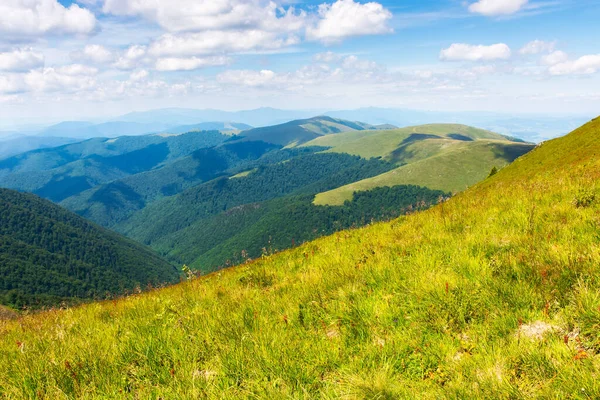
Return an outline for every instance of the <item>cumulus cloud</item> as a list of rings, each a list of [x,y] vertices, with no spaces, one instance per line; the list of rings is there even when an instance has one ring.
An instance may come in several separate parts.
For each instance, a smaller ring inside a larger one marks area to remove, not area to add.
[[[551,66],[548,72],[552,75],[588,75],[596,73],[600,70],[600,53],[595,55],[586,55],[581,57],[576,60],[561,62]]]
[[[318,10],[319,20],[315,26],[309,26],[306,32],[307,38],[311,40],[319,40],[327,43],[340,41],[347,37],[391,33],[393,30],[387,25],[393,14],[379,3],[371,2],[363,4],[350,0],[339,0],[332,4],[324,4],[320,5]]]
[[[258,30],[252,30],[248,31],[210,31],[195,33],[182,34],[178,35],[168,34],[163,35],[159,39],[152,43],[149,49],[149,53],[155,56],[192,56],[216,54],[224,54],[238,52],[257,50],[273,50],[299,43],[298,39],[293,37],[286,39],[280,38],[275,34],[270,32]]]
[[[23,80],[19,75],[13,74],[6,75],[0,75],[0,94],[15,94],[20,93],[26,90],[25,84]]]
[[[159,71],[189,71],[211,66],[221,66],[229,64],[232,60],[228,57],[222,56],[215,56],[211,57],[201,57],[179,58],[161,58],[156,61],[156,69]]]
[[[147,61],[145,58],[147,54],[147,50],[146,46],[137,45],[133,45],[123,52],[117,59],[113,65],[115,68],[127,70],[137,68],[141,64],[147,63],[148,59]]]
[[[254,87],[265,86],[274,83],[278,78],[277,74],[270,70],[253,71],[251,70],[228,70],[218,75],[216,80],[220,83],[237,85]]]
[[[473,45],[461,43],[454,43],[449,48],[441,50],[439,58],[443,61],[480,61],[503,60],[509,59],[511,56],[511,50],[506,44],[502,43],[487,46],[483,45]]]
[[[80,51],[72,52],[71,57],[74,61],[83,62],[91,62],[95,64],[104,64],[109,63],[113,61],[115,56],[112,51],[105,47],[105,46],[95,44],[91,45],[87,45]]]
[[[65,7],[56,0],[1,0],[0,5],[0,34],[7,36],[15,40],[24,39],[24,37],[38,36],[46,34],[91,34],[96,28],[97,22],[95,16],[90,11],[75,4]]]
[[[561,51],[555,51],[542,57],[541,62],[543,65],[547,65],[550,66],[562,63],[568,61],[568,56],[565,52]]]
[[[497,16],[514,14],[521,10],[528,4],[529,0],[480,0],[469,5],[469,12],[480,14],[487,16]]]
[[[553,52],[555,48],[556,42],[548,42],[539,40],[535,40],[528,43],[523,47],[519,51],[520,54],[525,55],[537,55],[537,54]]]
[[[0,71],[23,72],[44,66],[44,56],[41,54],[34,51],[30,48],[23,48],[25,49],[20,49],[10,52],[0,53]]]
[[[149,75],[148,71],[146,70],[139,70],[141,71],[136,71],[130,74],[130,80],[134,82],[145,80]]]
[[[114,15],[131,16],[142,16],[147,19],[155,22],[163,28],[172,32],[212,30],[233,29],[258,29],[270,31],[289,31],[301,29],[304,25],[306,13],[302,11],[296,11],[292,6],[286,9],[269,0],[157,0],[151,1],[129,0],[105,0],[103,11]]]
[[[88,90],[94,87],[96,84],[95,76],[98,71],[97,69],[77,64],[54,68],[42,68],[31,71],[24,76],[24,81],[30,91],[37,92],[54,92],[71,93],[83,90]]]

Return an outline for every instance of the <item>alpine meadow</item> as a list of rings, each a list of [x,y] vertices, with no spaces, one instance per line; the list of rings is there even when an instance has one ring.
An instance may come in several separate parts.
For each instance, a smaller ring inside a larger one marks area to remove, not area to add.
[[[492,0],[293,0],[5,0],[0,3],[0,400],[40,399],[376,399],[600,399],[600,50],[598,46],[600,4],[594,1]]]

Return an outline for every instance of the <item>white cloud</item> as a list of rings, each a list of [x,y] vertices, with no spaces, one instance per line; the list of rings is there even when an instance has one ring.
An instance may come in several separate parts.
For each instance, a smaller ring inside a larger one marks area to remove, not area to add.
[[[329,51],[328,52],[320,53],[314,55],[313,57],[313,61],[317,62],[328,63],[339,62],[343,57],[340,55],[336,53]]]
[[[146,79],[149,75],[148,71],[146,70],[139,70],[141,71],[136,71],[130,74],[130,80],[133,82],[141,81]]]
[[[354,0],[338,0],[332,4],[324,4],[320,5],[318,10],[319,20],[316,25],[308,28],[306,34],[308,39],[313,40],[319,40],[326,43],[337,42],[347,37],[391,33],[393,30],[388,26],[388,22],[392,17],[392,13],[383,7],[380,3],[372,2],[363,4],[355,2]]]
[[[561,51],[555,51],[551,53],[542,57],[540,62],[544,65],[546,65],[550,66],[562,63],[568,61],[568,56],[565,52]]]
[[[228,70],[218,75],[216,80],[220,83],[256,87],[263,86],[274,83],[278,78],[276,73],[270,70],[253,71],[251,70]]]
[[[117,60],[113,65],[115,68],[127,70],[128,69],[135,69],[141,64],[145,63],[144,59],[147,53],[147,48],[144,46],[136,45],[131,46],[120,55]]]
[[[44,57],[42,54],[35,52],[29,48],[25,49],[20,49],[12,51],[13,52],[0,53],[0,71],[23,72],[44,66]]]
[[[378,68],[377,63],[367,60],[362,60],[355,56],[347,56],[342,62],[342,67],[346,69],[365,70],[374,70]]]
[[[548,72],[552,75],[588,75],[596,73],[600,70],[600,54],[595,55],[586,55],[581,57],[576,60],[562,62],[551,66]]]
[[[490,16],[496,16],[513,14],[523,9],[528,4],[528,0],[479,0],[469,6],[469,12]]]
[[[154,0],[150,1],[132,0],[105,0],[103,11],[114,15],[131,16],[142,16],[147,19],[155,22],[163,28],[172,32],[235,29],[258,29],[270,31],[288,31],[299,30],[304,26],[305,12],[297,12],[292,6],[287,9],[277,6],[275,2],[267,0]]]
[[[298,43],[298,39],[294,37],[290,37],[286,39],[278,37],[276,34],[270,32],[258,30],[251,30],[249,31],[209,31],[197,33],[190,33],[177,35],[169,34],[163,35],[159,39],[152,43],[149,49],[149,53],[155,56],[170,56],[179,57],[218,54],[223,54],[256,50],[275,50],[287,46],[293,45]]]
[[[92,89],[96,84],[95,76],[98,71],[94,68],[87,67],[82,65],[75,64],[56,68],[42,68],[31,71],[24,76],[24,80],[29,90],[36,92],[51,92],[72,93],[84,90]]]
[[[93,44],[95,45],[86,45],[83,50],[71,53],[71,57],[74,61],[91,62],[95,64],[104,64],[109,63],[113,61],[115,56],[112,51],[105,47],[101,45]]]
[[[500,43],[488,46],[482,45],[472,45],[460,43],[454,43],[449,48],[441,50],[439,58],[443,61],[480,61],[503,60],[509,59],[511,55],[511,50],[506,44]]]
[[[174,58],[161,58],[156,61],[156,69],[159,71],[188,71],[211,66],[221,66],[229,64],[232,60],[228,57],[222,56],[215,56],[211,57]]]
[[[1,0],[0,5],[0,33],[15,40],[19,40],[28,37],[49,34],[90,34],[95,30],[97,22],[93,13],[75,4],[65,7],[56,0]]]
[[[522,48],[519,51],[520,54],[525,55],[536,55],[542,53],[546,53],[553,52],[555,48],[556,42],[548,42],[539,40],[535,40],[528,43]]]
[[[0,75],[0,94],[14,94],[23,92],[26,88],[24,82],[20,76],[15,74],[10,74],[8,75]]]

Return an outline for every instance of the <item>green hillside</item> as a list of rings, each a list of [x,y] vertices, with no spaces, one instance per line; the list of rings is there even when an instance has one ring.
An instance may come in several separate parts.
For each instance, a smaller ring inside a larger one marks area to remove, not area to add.
[[[500,141],[480,140],[469,142],[438,140],[428,140],[408,147],[409,153],[404,159],[407,164],[378,176],[352,183],[348,185],[318,194],[315,198],[315,205],[339,205],[352,198],[353,192],[369,190],[377,187],[412,184],[421,185],[430,188],[454,193],[462,191],[484,179],[493,167],[502,168],[524,154],[530,151],[535,146],[530,144]]]
[[[179,275],[175,268],[146,248],[116,234],[95,226],[80,217],[36,196],[5,189],[0,189],[0,284],[0,304],[16,306],[36,306],[55,305],[63,301],[71,302],[85,299],[104,298],[108,295],[121,294],[139,287],[154,286],[176,281]]]
[[[347,200],[351,200],[355,191],[369,190],[377,187],[412,184],[455,193],[461,191],[485,178],[493,166],[501,168],[532,149],[534,145],[522,142],[488,131],[464,125],[450,124],[431,124],[390,130],[349,132],[341,134],[324,136],[303,144],[307,146],[320,146],[329,147],[329,152],[354,154],[367,158],[375,157],[394,163],[398,168],[378,176],[350,184],[316,196],[315,205],[341,205]]]
[[[159,252],[179,264],[187,264],[192,268],[203,273],[208,273],[220,268],[237,264],[301,244],[343,229],[367,225],[376,221],[389,220],[409,212],[425,209],[449,194],[415,186],[396,186],[392,188],[383,188],[357,193],[352,200],[340,207],[324,207],[312,205],[313,195],[296,195],[280,197],[265,201],[240,205],[214,215],[206,216],[184,228],[156,238],[152,242],[152,246]]]
[[[304,146],[316,146],[331,147],[329,151],[352,154],[367,158],[374,157],[380,157],[395,161],[394,152],[404,144],[416,141],[430,139],[446,139],[460,141],[469,141],[481,139],[498,140],[509,140],[507,137],[488,131],[464,125],[454,124],[431,124],[387,130],[372,130],[349,132],[339,135],[328,135],[317,138],[304,144]]]
[[[547,142],[492,177],[428,211],[357,230],[344,231],[285,252],[183,284],[125,299],[25,317],[0,326],[0,395],[5,397],[74,398],[367,398],[541,398],[599,398],[600,348],[599,244],[600,182],[600,120],[595,120],[562,139]]]

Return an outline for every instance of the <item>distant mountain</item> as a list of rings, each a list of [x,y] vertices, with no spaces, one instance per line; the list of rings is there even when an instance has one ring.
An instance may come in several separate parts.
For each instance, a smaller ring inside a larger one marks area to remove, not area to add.
[[[221,144],[231,137],[216,131],[204,131],[178,135],[155,135],[120,137],[111,139],[99,138],[53,148],[38,150],[11,157],[0,161],[0,186],[32,192],[49,199],[58,202],[101,184],[157,168],[168,163],[187,156],[200,149]]]
[[[372,125],[364,123],[331,118],[326,116],[320,116],[307,119],[291,121],[283,124],[266,127],[256,128],[245,131],[239,135],[245,140],[254,141],[258,140],[283,146],[298,145],[315,139],[325,135],[353,131],[377,130],[378,128]]]
[[[309,111],[283,110],[271,108],[262,108],[251,110],[232,112],[210,109],[201,110],[195,109],[170,108],[168,109],[160,109],[141,112],[136,112],[117,117],[113,120],[118,121],[145,123],[169,123],[173,125],[178,125],[193,124],[201,122],[214,121],[236,121],[254,126],[266,126],[284,123],[292,120],[312,117],[321,113],[320,111]]]
[[[75,138],[81,140],[100,137],[111,138],[122,136],[133,136],[159,132],[172,127],[172,125],[163,122],[145,123],[117,121],[95,124],[89,122],[65,122],[54,125],[47,128],[38,133],[38,136],[47,137],[51,136]]]
[[[56,137],[19,136],[13,137],[13,138],[0,141],[0,160],[11,156],[34,150],[55,147],[76,142],[77,140],[72,138]]]
[[[368,124],[340,120],[327,117],[316,117],[310,119],[294,121],[284,124],[270,127],[250,129],[213,148],[200,149],[186,157],[147,172],[135,174],[104,183],[61,200],[62,205],[102,225],[111,227],[126,219],[133,213],[142,209],[157,199],[177,194],[191,187],[223,175],[229,175],[240,169],[267,165],[272,162],[282,162],[303,152],[276,152],[285,146],[296,145],[320,136],[334,132],[345,132],[358,129],[362,130],[375,127]],[[278,153],[270,158],[270,153]],[[312,152],[308,147],[306,153]],[[237,123],[238,128],[244,126]]]
[[[154,286],[176,281],[179,275],[178,270],[146,248],[128,239],[99,227],[78,216],[32,194],[26,194],[0,188],[0,297],[0,303],[17,307],[55,305],[63,301],[70,302],[121,294],[150,284]]]
[[[215,130],[223,132],[237,132],[252,129],[252,126],[247,124],[242,123],[228,122],[205,122],[201,123],[187,125],[182,125],[169,128],[165,129],[163,133],[179,134],[184,133],[196,131],[204,131]]]

